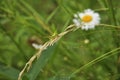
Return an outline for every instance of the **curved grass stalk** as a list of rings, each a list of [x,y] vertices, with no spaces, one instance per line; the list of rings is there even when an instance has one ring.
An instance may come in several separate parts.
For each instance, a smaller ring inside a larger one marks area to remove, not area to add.
[[[115,49],[113,49],[113,50],[106,53],[98,57],[84,65],[78,69],[73,72],[69,77],[72,78],[70,77],[74,77],[74,75],[78,73],[84,69],[89,67],[93,65],[98,62],[99,62],[104,59],[110,56],[118,53],[119,51],[120,53],[120,47],[119,47]]]
[[[19,72],[18,80],[21,80],[22,78],[22,76],[24,73],[26,69],[27,71],[28,72],[32,65],[33,61],[35,61],[36,57],[37,59],[41,56],[42,50],[43,52],[46,48],[47,49],[48,46],[52,46],[54,44],[60,39],[62,38],[60,37],[62,37],[66,34],[70,32],[74,31],[78,29],[78,27],[75,27],[74,23],[73,25],[68,26],[65,30],[65,31],[57,35],[48,41],[43,45],[41,46],[37,53],[32,56],[26,64],[20,73]]]

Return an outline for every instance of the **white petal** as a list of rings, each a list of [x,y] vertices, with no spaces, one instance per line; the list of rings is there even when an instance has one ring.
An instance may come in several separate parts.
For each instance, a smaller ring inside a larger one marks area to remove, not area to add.
[[[74,14],[74,17],[77,18],[79,16],[76,14]]]
[[[86,9],[85,11],[84,9],[84,13],[94,13],[94,11],[90,9]]]
[[[81,19],[82,19],[85,14],[84,13],[80,13],[78,14]]]
[[[80,26],[80,24],[79,20],[75,19],[73,19],[74,24],[78,27]]]

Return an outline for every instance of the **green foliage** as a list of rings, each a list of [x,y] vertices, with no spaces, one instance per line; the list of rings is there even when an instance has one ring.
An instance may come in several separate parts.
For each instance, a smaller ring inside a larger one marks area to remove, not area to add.
[[[114,0],[33,0],[1,0],[0,5],[0,80],[17,80],[19,73],[25,65],[26,63],[37,51],[32,47],[32,43],[44,44],[47,41],[53,36],[63,31],[68,25],[73,24],[72,22],[73,14],[84,10],[88,8],[92,9],[100,13],[101,19],[101,24],[107,24],[112,26],[105,26],[101,25],[96,27],[94,30],[90,30],[86,31],[79,29],[66,35],[59,41],[54,45],[46,49],[42,54],[39,59],[34,62],[30,70],[30,71],[24,73],[23,80],[116,80],[120,78],[120,71],[117,71],[117,66],[119,69],[119,62],[117,53],[120,53],[120,41],[119,43],[120,36],[120,32],[119,34],[120,28],[120,4],[119,6],[120,1],[118,0],[112,1]],[[84,42],[88,40],[88,43]]]

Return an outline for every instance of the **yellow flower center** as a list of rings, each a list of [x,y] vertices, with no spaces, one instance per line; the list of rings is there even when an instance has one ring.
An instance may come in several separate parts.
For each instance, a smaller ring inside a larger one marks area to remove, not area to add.
[[[86,16],[83,16],[82,21],[85,22],[90,22],[92,20],[92,16],[88,15],[84,15]]]

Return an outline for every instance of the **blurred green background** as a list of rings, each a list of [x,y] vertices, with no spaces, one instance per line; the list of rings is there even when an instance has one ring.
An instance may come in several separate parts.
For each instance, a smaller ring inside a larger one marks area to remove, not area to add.
[[[50,39],[52,35],[57,34],[63,31],[68,25],[73,24],[72,20],[73,18],[73,14],[79,12],[80,12],[86,9],[92,9],[99,13],[101,17],[101,23],[116,26],[120,24],[120,0],[0,0],[0,80],[17,80],[19,72],[21,71],[25,64],[37,51],[37,50],[32,47],[32,43],[36,43],[41,45],[43,44]],[[46,55],[37,60],[34,62],[37,62],[34,69],[33,69],[24,75],[23,80],[117,80],[120,75],[117,71],[117,53],[119,52],[114,52],[112,53],[116,55],[113,55],[102,60],[91,66],[84,69],[70,78],[69,77],[71,74],[82,66],[102,55],[117,48],[118,46],[120,37],[116,36],[120,34],[119,32],[120,28],[116,29],[116,27],[97,26],[94,30],[90,30],[86,31],[80,29],[74,32],[72,32],[66,35],[61,39],[53,46],[46,50]],[[111,13],[110,9],[113,8],[116,21],[114,20],[112,16],[112,11]],[[109,4],[109,1],[112,1],[113,6]],[[40,65],[39,63],[40,60]],[[38,71],[37,73],[35,72]]]

